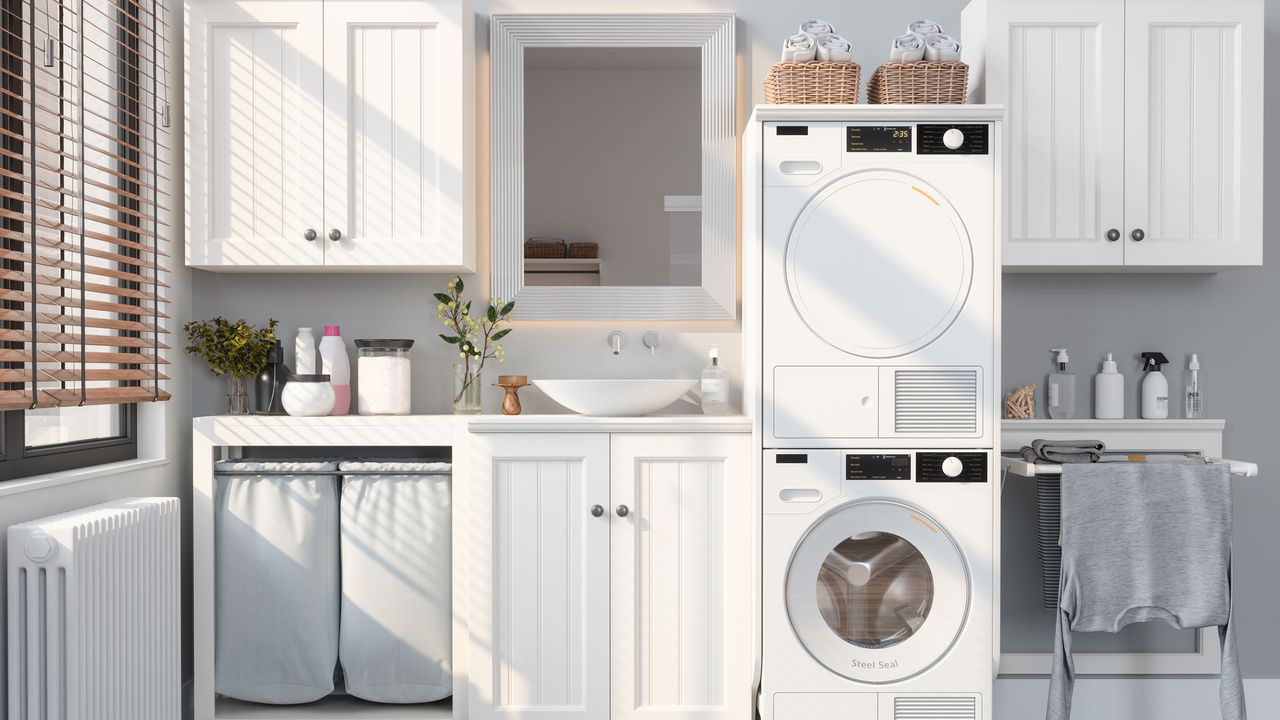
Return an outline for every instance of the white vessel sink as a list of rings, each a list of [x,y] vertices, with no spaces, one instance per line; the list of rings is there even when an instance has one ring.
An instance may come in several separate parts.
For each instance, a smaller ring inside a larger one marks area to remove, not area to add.
[[[695,379],[606,379],[572,380],[567,379],[547,380],[535,379],[531,382],[558,403],[579,414],[591,416],[642,416],[662,410],[680,398],[696,384]]]

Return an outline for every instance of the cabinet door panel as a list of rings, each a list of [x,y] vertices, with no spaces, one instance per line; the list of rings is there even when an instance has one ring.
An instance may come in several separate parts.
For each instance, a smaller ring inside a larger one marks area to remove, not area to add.
[[[306,229],[322,230],[322,168],[323,24],[322,3],[317,0],[243,0],[236,2],[188,2],[187,85],[187,264],[195,266],[318,266],[323,263],[324,243],[304,239]]]
[[[326,229],[339,229],[342,239],[328,242],[326,265],[400,267],[428,266],[465,269],[472,263],[466,231],[469,225],[465,146],[468,92],[465,33],[474,33],[461,0],[389,0],[373,3],[362,0],[330,0],[325,6],[326,107]]]
[[[591,505],[609,506],[607,435],[483,435],[477,439],[476,476],[470,487],[473,548],[471,552],[472,602],[470,621],[470,716],[476,719],[549,717],[597,720],[608,716],[609,515],[592,516]]]
[[[1070,4],[1042,2],[992,3],[990,13],[988,102],[1004,104],[1007,110],[1005,185],[1009,224],[1004,246],[1004,265],[1014,266],[1076,265],[1085,266],[1120,265],[1123,261],[1123,243],[1107,240],[1107,230],[1123,228],[1123,130],[1124,92],[1122,67],[1124,15],[1122,2],[1089,0]]]
[[[611,690],[612,720],[659,718],[674,720],[705,720],[751,716],[750,590],[751,526],[749,436],[692,435],[687,437],[614,435],[612,443],[612,497],[614,508],[612,543],[612,615]],[[619,504],[630,509],[624,517],[617,514]]]
[[[1140,266],[1215,266],[1261,264],[1262,169],[1261,138],[1262,98],[1263,4],[1254,0],[1226,0],[1210,3],[1181,0],[1131,0],[1127,1],[1126,84],[1131,89],[1126,110],[1126,264]],[[1144,230],[1145,238],[1138,242],[1128,235],[1135,228]]]

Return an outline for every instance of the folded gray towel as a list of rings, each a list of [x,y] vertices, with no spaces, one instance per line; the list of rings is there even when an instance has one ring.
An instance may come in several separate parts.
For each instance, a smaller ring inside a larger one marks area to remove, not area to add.
[[[1089,463],[1098,462],[1106,445],[1100,441],[1090,440],[1051,440],[1035,439],[1030,446],[1024,446],[1020,452],[1023,459],[1032,462],[1044,461],[1058,463]]]

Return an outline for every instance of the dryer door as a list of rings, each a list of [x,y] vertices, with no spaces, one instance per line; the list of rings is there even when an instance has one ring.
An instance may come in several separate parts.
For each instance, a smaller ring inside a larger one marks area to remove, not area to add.
[[[971,597],[971,583],[968,565],[953,538],[939,523],[917,508],[898,501],[877,499],[857,501],[836,508],[812,526],[795,550],[787,573],[786,598],[789,620],[800,642],[815,659],[831,670],[855,681],[878,684],[902,680],[921,673],[943,658],[955,642],[967,618]]]
[[[956,210],[938,190],[910,173],[888,170],[866,170],[844,175],[820,190],[802,210],[791,230],[786,247],[786,278],[790,297],[800,318],[825,342],[848,353],[867,358],[897,358],[927,346],[948,330],[963,308],[972,283],[973,255],[969,236]]]

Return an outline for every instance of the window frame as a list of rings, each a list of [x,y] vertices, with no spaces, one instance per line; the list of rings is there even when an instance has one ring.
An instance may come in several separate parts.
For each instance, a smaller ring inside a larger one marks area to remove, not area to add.
[[[137,459],[138,455],[138,409],[136,403],[117,404],[121,434],[115,436],[32,447],[26,444],[26,410],[12,410],[0,412],[0,483],[54,473]],[[128,33],[126,28],[135,27],[136,18],[122,18],[116,40],[122,52],[120,58],[131,58],[132,64],[120,63],[122,86],[135,87],[140,96],[142,90],[141,51],[139,36]],[[137,122],[122,122],[117,126],[120,144],[118,150],[127,157],[133,157],[136,152],[128,149],[129,139],[140,145]],[[135,113],[142,108],[138,97],[119,92],[118,108],[132,108]],[[6,13],[5,24],[16,25],[5,29],[23,31],[21,14]],[[129,184],[130,180],[122,178],[118,182],[121,190],[137,193],[137,187]],[[21,5],[32,0],[0,0],[7,5]],[[121,263],[120,270],[139,272],[141,268]],[[30,52],[32,45],[22,42],[23,53]],[[134,202],[128,201],[121,204],[133,207]],[[117,7],[115,11],[124,15],[124,9]],[[125,318],[135,317],[128,314],[119,314]]]

